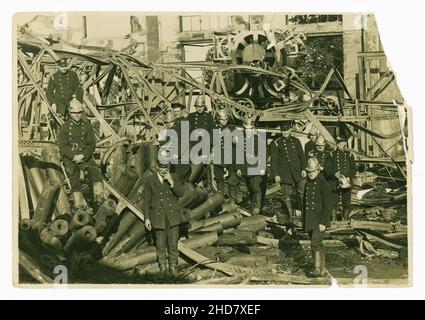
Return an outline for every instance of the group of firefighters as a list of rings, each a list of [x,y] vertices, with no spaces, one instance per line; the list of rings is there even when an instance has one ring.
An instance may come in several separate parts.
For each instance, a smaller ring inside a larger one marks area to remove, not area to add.
[[[337,219],[338,203],[342,204],[342,219],[349,219],[351,199],[351,182],[356,171],[356,167],[353,155],[347,147],[347,138],[342,135],[336,136],[336,146],[330,147],[324,137],[316,130],[312,130],[309,135],[310,141],[303,147],[299,139],[293,135],[293,123],[289,121],[279,122],[280,135],[268,138],[264,142],[255,127],[255,118],[247,117],[243,122],[243,130],[254,133],[254,143],[248,144],[244,138],[243,147],[245,156],[258,154],[260,143],[266,144],[266,162],[270,164],[269,175],[280,187],[285,210],[277,214],[277,221],[283,224],[296,224],[295,202],[301,210],[303,229],[310,235],[314,266],[313,275],[318,276],[325,274],[325,256],[322,243],[326,229],[330,226],[330,221]],[[215,190],[238,204],[242,202],[240,185],[245,182],[250,194],[250,210],[253,215],[261,214],[267,182],[266,170],[261,170],[255,174],[250,174],[248,169],[259,165],[246,160],[242,163],[220,161],[210,165],[182,163],[179,158],[176,165],[157,161],[155,170],[144,180],[143,203],[142,211],[145,216],[146,229],[153,231],[157,252],[157,258],[161,272],[177,276],[176,268],[178,259],[177,243],[179,238],[179,226],[185,221],[177,200],[182,194],[182,184],[186,182],[196,166],[203,166],[210,183],[216,186]],[[57,141],[66,172],[73,190],[74,204],[83,202],[81,189],[82,174],[87,173],[92,181],[94,200],[99,205],[104,199],[102,174],[93,157],[96,141],[93,128],[89,120],[82,116],[84,111],[82,100],[83,93],[76,74],[66,66],[66,60],[62,59],[57,62],[59,69],[50,79],[47,91],[47,96],[53,109],[66,120],[59,129]],[[184,115],[186,107],[178,103],[174,103],[168,117],[167,126],[179,132],[180,126],[187,120],[190,131],[201,129],[212,135],[212,129],[233,130],[234,126],[229,124],[230,116],[225,108],[217,108],[214,118],[207,108],[205,96],[201,95],[195,101],[195,112]],[[225,145],[222,138],[221,143],[222,150],[221,157],[225,156]],[[195,142],[190,142],[189,147],[193,146]]]

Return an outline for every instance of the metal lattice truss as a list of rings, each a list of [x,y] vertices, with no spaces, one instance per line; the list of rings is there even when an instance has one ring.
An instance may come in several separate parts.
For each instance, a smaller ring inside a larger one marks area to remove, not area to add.
[[[56,141],[55,128],[64,121],[51,109],[45,93],[49,77],[55,70],[55,61],[63,57],[70,58],[70,68],[78,73],[84,92],[84,103],[89,119],[96,123],[97,147],[105,152],[113,146],[123,141],[135,140],[142,135],[145,141],[154,140],[165,125],[165,117],[174,102],[181,102],[190,107],[194,98],[199,95],[210,96],[213,114],[216,108],[226,108],[234,118],[241,120],[247,116],[255,116],[261,124],[285,120],[299,120],[305,125],[310,123],[317,127],[329,142],[334,142],[334,138],[322,123],[343,123],[354,136],[361,132],[375,139],[386,139],[401,136],[400,130],[386,134],[375,132],[363,124],[368,121],[398,119],[398,105],[394,102],[359,101],[353,98],[338,71],[332,69],[319,90],[315,92],[309,89],[290,68],[280,67],[279,70],[273,71],[250,65],[219,64],[214,62],[192,63],[152,64],[122,52],[64,42],[66,46],[74,47],[74,51],[54,50],[50,41],[35,36],[22,27],[18,35],[17,60],[17,83],[19,138],[22,146],[43,141]],[[235,70],[241,73],[254,74],[287,82],[290,77],[292,88],[302,94],[302,98],[292,101],[275,99],[274,103],[265,108],[257,108],[251,99],[236,97],[227,91],[224,73]],[[323,93],[332,77],[336,78],[348,98],[325,97]],[[213,74],[208,83],[195,79],[189,72],[194,69]],[[384,156],[375,161],[397,165],[406,159],[393,159],[383,150]],[[357,158],[366,162],[375,160],[364,153],[359,152]],[[361,113],[366,108],[380,109],[380,113]]]

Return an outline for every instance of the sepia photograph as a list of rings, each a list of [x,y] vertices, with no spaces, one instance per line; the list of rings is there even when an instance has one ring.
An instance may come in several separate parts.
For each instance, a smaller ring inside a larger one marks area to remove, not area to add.
[[[236,13],[72,12],[16,13],[13,18],[13,184],[14,188],[13,233],[14,286],[23,288],[131,286],[168,287],[351,287],[408,287],[412,285],[411,183],[412,135],[410,107],[405,102],[387,58],[373,13]]]

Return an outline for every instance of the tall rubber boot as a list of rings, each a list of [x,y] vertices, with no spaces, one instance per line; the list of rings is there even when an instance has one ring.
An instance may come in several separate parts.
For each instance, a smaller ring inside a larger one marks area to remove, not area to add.
[[[337,211],[336,209],[332,209],[331,214],[331,220],[333,221],[337,221]]]
[[[76,191],[72,192],[72,195],[74,207],[75,210],[81,209],[84,210],[87,208],[87,204],[81,191]]]
[[[252,196],[252,209],[253,215],[259,215],[261,211],[261,206],[262,196],[261,192],[254,192]]]
[[[321,258],[321,272],[322,276],[326,275],[326,254],[324,249],[323,248],[320,250]]]
[[[239,204],[241,202],[237,201],[239,200],[237,186],[235,185],[230,185],[228,186],[229,194],[229,198],[233,200],[235,204]]]
[[[315,277],[320,277],[322,276],[321,259],[321,251],[315,250],[313,252],[312,250],[314,269],[311,276]]]
[[[343,217],[344,221],[348,221],[349,220],[349,216],[351,211],[349,208],[344,208],[343,211]]]
[[[292,205],[292,201],[291,199],[287,199],[286,201],[285,199],[285,204],[287,208],[288,212],[288,215],[291,222],[294,222],[294,211]]]

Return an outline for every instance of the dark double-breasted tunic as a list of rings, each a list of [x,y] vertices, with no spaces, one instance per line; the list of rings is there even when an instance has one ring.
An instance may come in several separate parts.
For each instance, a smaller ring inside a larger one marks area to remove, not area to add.
[[[174,181],[174,186],[172,189],[167,181],[161,181],[156,172],[145,179],[142,206],[145,219],[150,219],[152,226],[152,228],[165,230],[166,226],[166,218],[170,227],[173,227],[182,223],[183,221],[182,209],[178,203],[178,197],[183,196],[184,191],[180,181],[175,174],[171,174]]]
[[[83,99],[83,90],[80,83],[77,73],[69,69],[65,74],[60,71],[55,72],[50,78],[48,84],[46,95],[49,102],[51,104],[55,103],[57,108],[57,112],[63,116],[65,116],[67,112],[70,102],[73,98],[75,96],[77,100],[82,103]]]
[[[271,156],[271,168],[273,176],[280,176],[282,184],[291,184],[300,182],[302,178],[301,172],[306,168],[306,158],[300,142],[297,138],[291,136],[287,138],[280,137],[272,142],[269,148]]]
[[[303,215],[303,225],[304,231],[308,232],[318,228],[319,223],[328,227],[329,227],[330,223],[331,211],[333,207],[331,192],[330,187],[322,175],[318,175],[314,180],[307,179],[304,192]]]

